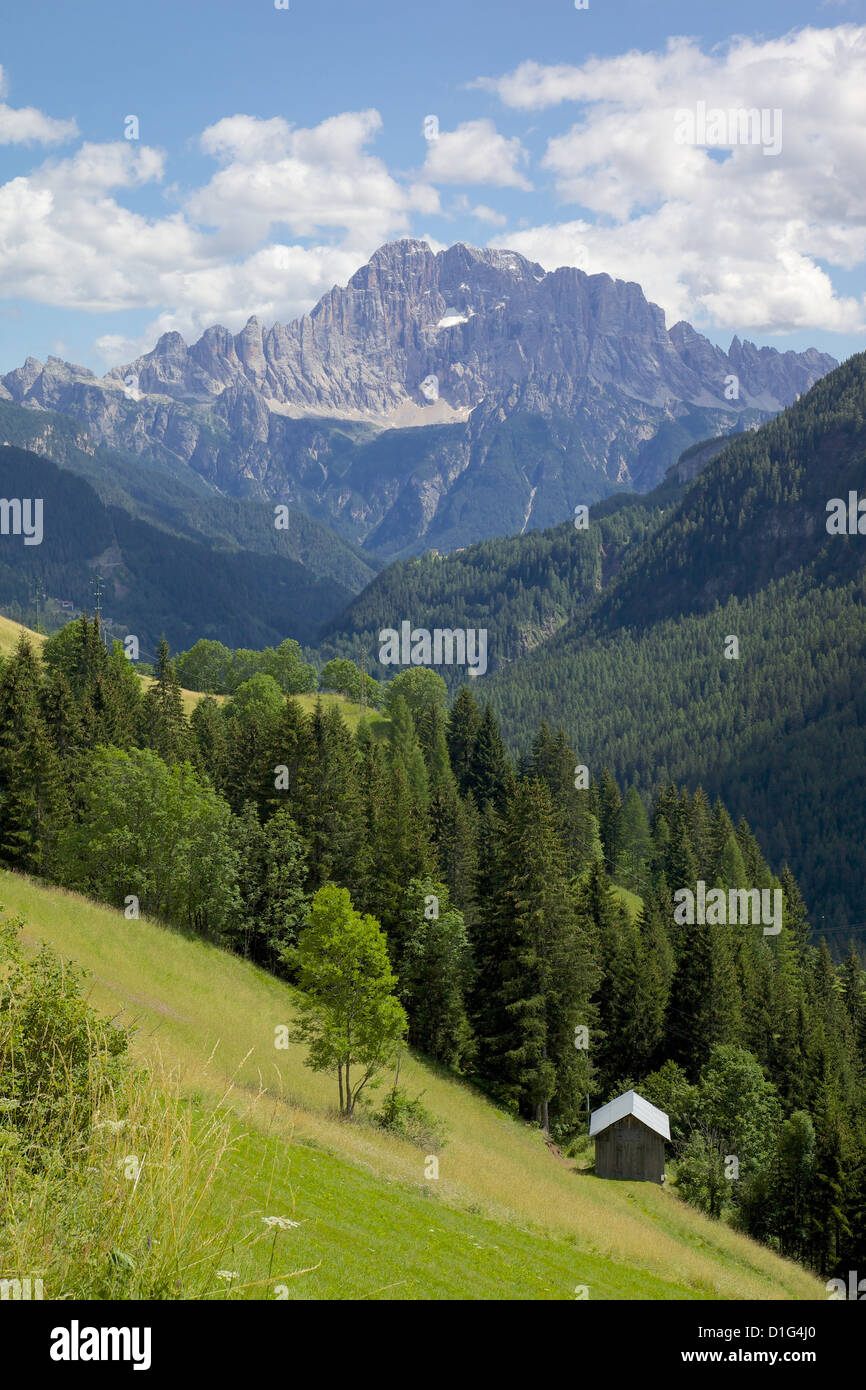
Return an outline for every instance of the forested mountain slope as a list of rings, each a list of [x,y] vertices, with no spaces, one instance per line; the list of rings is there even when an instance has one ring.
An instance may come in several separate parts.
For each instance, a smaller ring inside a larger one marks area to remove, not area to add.
[[[769,857],[791,862],[815,915],[842,945],[849,931],[864,930],[861,887],[866,871],[866,602],[866,535],[827,534],[828,501],[866,490],[866,358],[860,355],[838,368],[774,421],[725,445],[644,543],[632,551],[616,580],[537,651],[491,678],[486,687],[511,743],[524,744],[539,716],[563,723],[591,768],[606,763],[623,779],[647,789],[673,779],[720,793],[735,814],[746,813]],[[739,639],[739,657],[725,657],[733,636]]]
[[[389,674],[378,662],[378,633],[405,620],[427,628],[486,628],[488,632],[488,670],[496,669],[533,650],[572,617],[576,611],[594,602],[634,549],[660,524],[666,508],[683,494],[683,487],[672,476],[650,494],[619,494],[592,507],[593,528],[577,531],[571,521],[547,530],[484,541],[447,556],[430,553],[389,565],[322,632],[314,654],[323,661],[337,655],[355,659],[381,680]],[[443,667],[441,673],[452,688],[462,683],[461,670]]]
[[[72,602],[78,610],[94,607],[94,578],[103,579],[102,611],[113,633],[137,635],[143,655],[154,653],[163,633],[173,648],[185,647],[202,634],[233,645],[277,643],[289,635],[308,642],[315,634],[324,615],[343,606],[351,591],[332,578],[322,578],[286,554],[227,547],[212,537],[181,535],[135,516],[121,505],[106,504],[80,475],[37,455],[9,445],[0,447],[0,497],[42,500],[43,534],[42,543],[27,545],[22,535],[0,535],[0,604],[9,617],[32,622],[34,586],[38,583],[44,596]]]

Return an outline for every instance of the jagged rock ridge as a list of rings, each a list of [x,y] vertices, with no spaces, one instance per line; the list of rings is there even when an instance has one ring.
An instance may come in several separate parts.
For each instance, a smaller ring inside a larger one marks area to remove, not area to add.
[[[165,333],[152,351],[99,377],[52,357],[43,365],[32,359],[0,380],[0,395],[30,407],[56,409],[83,421],[96,442],[182,460],[223,491],[291,501],[382,553],[452,546],[501,531],[548,525],[619,485],[651,488],[682,449],[699,438],[759,423],[786,406],[836,364],[827,354],[780,352],[734,339],[727,355],[684,322],[666,330],[663,310],[647,301],[639,285],[564,267],[549,273],[517,253],[457,245],[436,254],[422,241],[402,240],[382,247],[343,287],[335,287],[299,321],[266,329],[253,317],[238,335],[216,325],[189,347],[178,333]]]

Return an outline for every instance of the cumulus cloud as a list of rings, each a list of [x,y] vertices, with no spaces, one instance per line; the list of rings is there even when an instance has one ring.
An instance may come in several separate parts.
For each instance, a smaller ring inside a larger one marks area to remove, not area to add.
[[[78,134],[78,128],[74,119],[56,119],[48,116],[33,107],[13,108],[0,99],[0,145],[25,144],[60,144],[75,138]],[[0,98],[7,96],[7,83],[3,69],[0,65]]]
[[[0,186],[0,293],[95,313],[152,307],[157,315],[136,341],[121,334],[104,335],[97,347],[108,363],[150,347],[158,334],[172,328],[191,338],[216,321],[236,331],[253,312],[269,322],[290,320],[311,307],[334,283],[345,282],[381,243],[409,232],[412,213],[437,214],[439,193],[423,180],[402,185],[366,147],[382,126],[379,114],[368,111],[335,116],[310,129],[294,128],[280,118],[265,120],[237,114],[206,129],[200,147],[220,165],[208,184],[179,197],[176,210],[154,218],[130,211],[121,200],[125,191],[162,183],[167,166],[164,153],[133,141],[83,145],[68,160],[48,160],[29,173]],[[286,232],[311,244],[286,243]]]
[[[502,241],[544,263],[574,263],[567,248],[577,237],[597,269],[640,282],[669,315],[724,327],[772,332],[814,327],[856,333],[866,324],[866,304],[835,293],[827,265],[849,269],[866,261],[866,90],[862,78],[866,47],[866,28],[845,25],[830,29],[804,29],[764,43],[738,37],[725,49],[705,54],[692,39],[673,39],[662,53],[633,52],[576,66],[525,64],[504,77],[483,83],[512,108],[532,110],[579,102],[579,119],[569,130],[550,139],[543,161],[560,201],[592,214],[592,219],[529,228]],[[715,149],[677,142],[677,128],[685,111],[696,112],[699,102],[709,109],[781,111],[782,152],[768,157],[758,145],[728,142]]]
[[[211,176],[197,188],[166,187],[167,154],[135,141],[80,144],[66,159],[40,152],[31,170],[0,185],[0,295],[91,312],[151,311],[154,319],[133,343],[121,328],[99,340],[107,361],[129,359],[169,328],[191,338],[216,321],[236,331],[252,312],[267,322],[290,320],[311,307],[334,283],[344,283],[378,246],[443,213],[438,188],[449,187],[447,216],[471,217],[497,234],[493,244],[523,252],[549,268],[568,263],[638,281],[673,321],[684,316],[702,327],[759,332],[814,329],[860,332],[866,319],[863,303],[833,286],[833,269],[854,270],[866,261],[866,85],[862,84],[866,28],[845,24],[825,29],[804,29],[763,43],[741,37],[706,54],[693,39],[673,38],[661,52],[631,52],[574,65],[521,64],[513,73],[481,83],[515,111],[552,113],[544,155],[532,182],[547,182],[549,194],[534,224],[506,234],[503,214],[477,199],[476,187],[530,190],[529,158],[520,138],[502,136],[491,119],[469,120],[429,142],[422,172],[399,177],[374,150],[383,125],[377,110],[343,112],[308,128],[240,113],[223,118],[200,134],[199,149],[213,163]],[[758,146],[735,144],[713,149],[677,142],[678,115],[702,102],[711,108],[766,108],[782,112],[782,153],[767,157]],[[75,123],[0,105],[0,143],[73,139]],[[124,205],[147,188],[164,201],[147,215]]]
[[[510,187],[528,190],[532,187],[522,170],[528,157],[518,138],[508,138],[500,134],[491,120],[484,118],[462,123],[453,131],[440,133],[436,140],[431,140],[423,174],[432,183]]]
[[[496,225],[503,226],[507,224],[507,219],[505,215],[495,210],[484,204],[477,204],[472,210],[472,215],[477,219],[481,221]]]
[[[190,195],[184,209],[195,222],[219,229],[223,244],[239,250],[257,244],[275,224],[285,224],[294,236],[310,237],[326,229],[340,229],[375,245],[409,230],[409,214],[413,209],[428,213],[439,210],[435,190],[419,183],[408,190],[392,177],[383,161],[365,149],[383,125],[378,112],[370,110],[336,115],[312,129],[295,129],[279,117],[265,122],[246,116],[229,117],[204,131],[201,148],[221,160],[223,166],[205,187]]]

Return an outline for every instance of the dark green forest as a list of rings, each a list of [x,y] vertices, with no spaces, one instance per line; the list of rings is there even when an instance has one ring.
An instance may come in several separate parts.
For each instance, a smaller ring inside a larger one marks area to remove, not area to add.
[[[102,606],[115,628],[138,636],[142,649],[154,651],[163,631],[177,648],[204,636],[239,645],[248,640],[262,646],[281,639],[289,628],[305,641],[313,639],[325,615],[342,607],[352,591],[334,579],[318,577],[313,570],[282,553],[223,547],[219,539],[180,535],[137,517],[121,506],[105,504],[87,480],[32,453],[11,446],[0,449],[0,497],[43,499],[45,535],[42,544],[27,547],[20,537],[4,536],[0,550],[0,604],[7,615],[32,626],[36,582],[46,595],[72,601],[78,609],[92,606],[93,580],[98,573],[104,578]]]

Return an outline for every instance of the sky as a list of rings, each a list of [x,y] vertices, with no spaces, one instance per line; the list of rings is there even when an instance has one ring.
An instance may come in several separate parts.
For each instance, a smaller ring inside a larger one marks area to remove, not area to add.
[[[427,238],[435,250],[459,242],[518,250],[549,270],[565,264],[639,283],[672,325],[683,318],[725,348],[734,334],[784,350],[815,346],[841,359],[866,347],[866,0],[739,0],[697,5],[694,0],[435,0],[150,0],[144,5],[107,0],[31,0],[5,7],[0,34],[0,373],[52,353],[101,373],[150,349],[163,331],[179,331],[189,343],[215,322],[237,332],[253,313],[267,324],[295,319],[335,284],[344,284],[382,243],[404,236]]]

